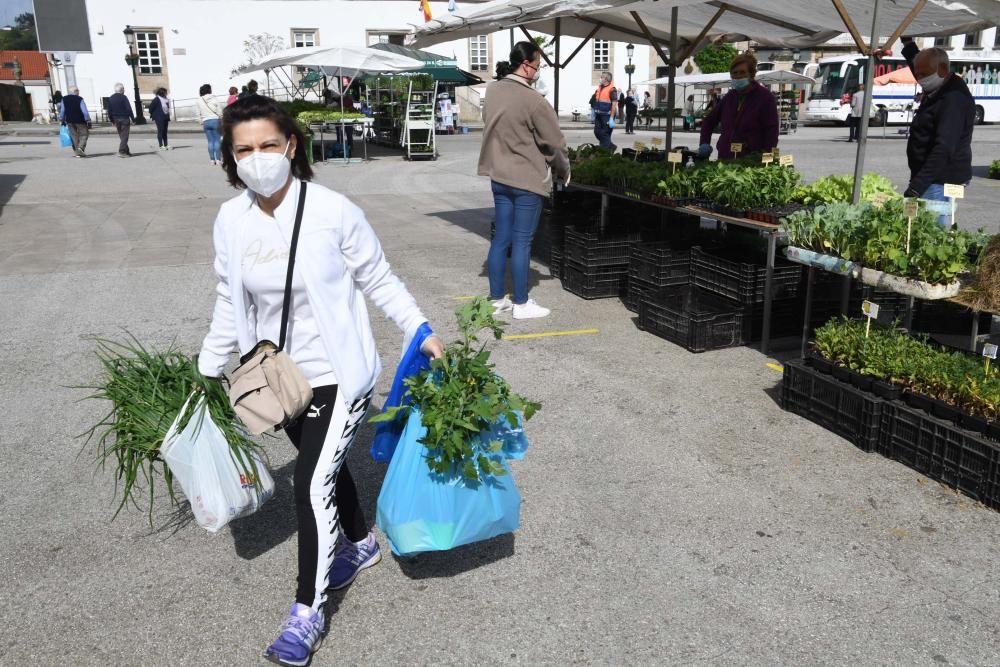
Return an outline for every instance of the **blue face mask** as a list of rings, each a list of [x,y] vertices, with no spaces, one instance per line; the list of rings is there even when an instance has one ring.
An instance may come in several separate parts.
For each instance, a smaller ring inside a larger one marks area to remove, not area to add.
[[[732,89],[737,91],[741,91],[747,88],[750,84],[750,79],[733,79],[730,84]]]

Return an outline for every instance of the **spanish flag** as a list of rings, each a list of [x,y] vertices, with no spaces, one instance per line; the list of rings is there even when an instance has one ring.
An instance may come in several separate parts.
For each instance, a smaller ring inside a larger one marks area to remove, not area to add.
[[[425,21],[428,22],[432,20],[431,8],[428,0],[420,0],[421,7]]]

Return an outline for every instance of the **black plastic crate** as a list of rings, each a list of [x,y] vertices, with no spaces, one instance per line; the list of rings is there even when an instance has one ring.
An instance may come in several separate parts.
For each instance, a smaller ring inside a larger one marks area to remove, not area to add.
[[[622,297],[623,303],[627,310],[638,314],[641,300],[645,298],[650,297],[660,290],[662,287],[635,277],[629,274],[626,294]]]
[[[879,451],[885,401],[868,392],[864,392],[829,375],[818,372],[800,360],[793,360],[785,363],[781,388],[781,405],[783,409],[802,416],[850,441],[865,452]]]
[[[563,250],[566,258],[586,266],[628,265],[632,242],[638,238],[637,233],[602,238],[598,234],[586,231],[573,227],[567,227],[565,231]]]
[[[967,335],[971,333],[973,318],[979,316],[978,331],[983,334],[989,333],[992,325],[992,314],[983,312],[974,315],[973,311],[959,304],[943,301],[918,301],[914,309],[913,330],[930,333],[958,335]]]
[[[549,261],[548,265],[550,270],[550,276],[561,279],[563,275],[564,257],[562,251],[557,249],[553,246],[550,250]]]
[[[626,292],[628,280],[628,264],[597,266],[589,266],[583,265],[571,259],[567,255],[564,259],[562,270],[562,285],[565,290],[586,299],[609,298],[617,298]]]
[[[651,244],[633,243],[629,260],[629,272],[630,278],[634,278],[651,285],[662,287],[687,284],[690,280],[690,249],[679,250],[673,249],[667,244],[659,243]]]
[[[766,282],[766,266],[733,260],[694,246],[691,250],[691,282],[699,287],[744,304],[764,301]],[[777,258],[773,274],[773,298],[778,299],[790,298],[798,295],[801,287],[802,267],[794,263]]]
[[[693,352],[700,352],[744,344],[743,327],[743,313],[741,307],[717,296],[688,286],[663,289],[653,294],[644,294],[639,303],[639,328],[678,344]]]
[[[797,336],[801,336],[804,317],[804,301],[799,298],[776,300],[772,302],[771,323],[770,335],[771,339]],[[763,332],[764,310],[763,303],[755,303],[743,306],[745,314],[744,323],[745,338],[748,343],[760,340]]]
[[[884,456],[900,462],[930,478],[954,488],[971,497],[996,507],[996,474],[1000,451],[996,444],[975,433],[965,430],[951,422],[939,419],[899,401],[887,404],[888,409],[883,412],[880,451]]]

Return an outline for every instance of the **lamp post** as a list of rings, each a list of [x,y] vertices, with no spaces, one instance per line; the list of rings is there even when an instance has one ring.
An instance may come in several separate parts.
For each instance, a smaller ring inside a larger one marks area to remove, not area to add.
[[[138,125],[145,124],[146,120],[143,114],[138,81],[138,68],[139,56],[136,50],[135,32],[128,24],[123,32],[130,52],[125,57],[125,61],[132,69],[134,88],[135,118],[134,123]]]
[[[628,76],[628,86],[627,91],[631,91],[632,87],[632,76],[635,71],[635,67],[632,63],[635,47],[633,44],[629,43],[626,47],[626,51],[628,59],[628,64],[625,68],[625,71]]]

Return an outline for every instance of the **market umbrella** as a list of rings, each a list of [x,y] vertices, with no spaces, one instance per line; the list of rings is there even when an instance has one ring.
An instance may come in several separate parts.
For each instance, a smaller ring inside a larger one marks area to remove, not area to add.
[[[353,78],[362,73],[395,72],[419,70],[423,65],[419,60],[398,54],[365,47],[325,47],[317,46],[291,48],[271,54],[259,62],[247,67],[244,71],[269,70],[284,66],[299,66],[315,68],[327,72],[335,72],[339,75]]]
[[[815,82],[814,78],[789,70],[769,70],[771,71],[759,72],[756,76],[756,80],[762,83],[797,84],[810,84]]]
[[[370,48],[397,54],[420,61],[424,66],[412,73],[430,75],[434,80],[442,83],[469,86],[481,84],[483,80],[477,76],[459,68],[457,60],[426,51],[387,43],[381,43],[370,46]]]

